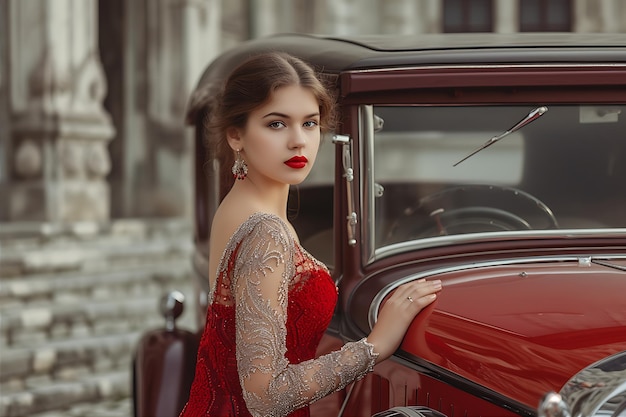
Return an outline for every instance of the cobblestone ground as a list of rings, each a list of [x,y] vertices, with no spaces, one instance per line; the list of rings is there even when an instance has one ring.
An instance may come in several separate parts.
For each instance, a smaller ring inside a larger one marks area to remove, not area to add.
[[[127,399],[115,400],[109,400],[96,403],[85,403],[73,406],[73,407],[67,410],[58,410],[31,415],[30,417],[132,417],[133,413],[132,408],[132,403],[130,399],[126,398]]]

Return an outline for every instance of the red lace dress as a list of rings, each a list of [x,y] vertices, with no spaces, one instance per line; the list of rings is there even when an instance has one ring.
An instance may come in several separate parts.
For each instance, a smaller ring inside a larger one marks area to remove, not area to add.
[[[345,344],[342,349],[314,359],[317,346],[332,316],[337,298],[336,288],[325,266],[316,260],[293,240],[285,223],[277,217],[269,214],[257,213],[244,222],[231,238],[224,252],[218,268],[218,279],[210,295],[206,324],[199,348],[195,377],[188,402],[181,413],[183,417],[218,416],[309,416],[309,404],[363,376],[372,370],[376,357],[372,345],[365,340]]]

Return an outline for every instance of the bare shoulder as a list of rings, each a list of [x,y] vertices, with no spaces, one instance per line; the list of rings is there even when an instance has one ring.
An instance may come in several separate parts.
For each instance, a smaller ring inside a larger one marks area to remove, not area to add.
[[[298,240],[293,227],[285,220],[276,215],[255,207],[248,206],[242,207],[230,201],[222,204],[217,210],[213,220],[210,237],[209,267],[216,272],[220,261],[237,246],[244,257],[250,257],[248,252],[259,248],[259,241],[265,244],[276,245],[275,248],[286,253],[290,251],[293,242]],[[211,286],[214,280],[210,278]]]
[[[247,210],[238,209],[228,204],[222,204],[217,210],[214,216],[212,224],[210,236],[211,242],[211,248],[217,250],[218,253],[221,253],[227,244],[231,237],[237,230],[249,217],[252,213]]]
[[[228,244],[232,237],[239,231],[243,234],[246,230],[250,231],[254,228],[274,229],[273,230],[288,237],[293,237],[293,228],[277,216],[263,211],[262,209],[254,206],[238,204],[225,200],[217,210],[213,220],[210,237],[212,255],[220,254]]]
[[[214,224],[212,232],[220,235],[226,237],[226,243],[234,238],[235,242],[239,242],[243,238],[251,234],[269,234],[287,240],[297,240],[295,236],[295,230],[288,222],[276,215],[268,212],[260,211],[254,211],[242,216],[225,215],[223,219],[222,216],[216,216],[214,220]]]

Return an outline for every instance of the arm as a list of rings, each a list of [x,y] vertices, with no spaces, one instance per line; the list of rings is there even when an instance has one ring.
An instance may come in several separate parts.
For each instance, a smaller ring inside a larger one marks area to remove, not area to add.
[[[289,280],[293,275],[293,244],[288,232],[279,220],[265,218],[242,240],[237,257],[233,281],[236,301],[237,356],[239,374],[244,398],[250,412],[256,416],[283,416],[332,392],[340,389],[371,371],[377,356],[373,350],[373,346],[364,339],[358,342],[348,343],[340,350],[300,364],[289,364],[286,358],[286,326],[287,296]]]

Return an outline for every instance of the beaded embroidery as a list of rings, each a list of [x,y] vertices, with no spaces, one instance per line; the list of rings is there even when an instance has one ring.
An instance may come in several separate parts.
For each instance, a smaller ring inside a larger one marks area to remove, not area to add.
[[[345,344],[341,350],[313,359],[315,346],[307,347],[308,352],[301,362],[287,347],[309,340],[317,344],[330,319],[336,298],[335,288],[326,268],[301,247],[292,237],[286,224],[276,216],[264,213],[256,213],[246,220],[232,236],[223,253],[217,271],[218,278],[210,292],[210,312],[234,310],[235,353],[237,373],[241,388],[241,392],[221,392],[222,396],[242,396],[248,413],[254,416],[285,416],[345,386],[372,371],[377,355],[366,339]],[[215,391],[215,387],[196,387],[199,381],[210,385],[212,380],[220,376],[205,361],[204,355],[214,354],[215,348],[203,346],[213,342],[206,339],[206,333],[215,332],[207,323],[198,357],[204,368],[197,371],[189,402],[194,403],[194,395],[206,395],[206,389]],[[306,291],[312,289],[334,296],[328,297],[308,300]],[[210,403],[202,415],[211,415],[211,403],[219,403],[219,397],[197,403]],[[196,405],[187,404],[186,412],[199,414]],[[232,409],[231,415],[244,415],[242,410]],[[326,280],[317,282],[309,289],[308,280]],[[298,300],[299,305],[292,306],[290,296]],[[301,315],[302,319],[294,317],[289,314]]]

